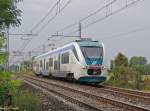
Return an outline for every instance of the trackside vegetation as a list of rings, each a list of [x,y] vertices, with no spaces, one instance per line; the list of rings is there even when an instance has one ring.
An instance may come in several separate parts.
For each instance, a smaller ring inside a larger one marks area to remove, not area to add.
[[[150,64],[147,60],[146,57],[137,56],[131,57],[129,60],[124,54],[120,53],[115,57],[115,59],[111,61],[111,67],[109,72],[109,76],[110,76],[106,84],[119,87],[135,89],[139,90],[143,90],[150,91]]]
[[[0,0],[0,109],[7,108],[16,108],[16,110],[23,111],[41,111],[39,103],[39,98],[32,93],[30,92],[24,91],[20,91],[20,88],[22,84],[21,80],[17,79],[17,78],[16,74],[11,73],[10,71],[6,70],[6,61],[7,63],[9,52],[8,54],[5,50],[5,45],[6,39],[4,36],[7,28],[8,29],[10,27],[16,27],[20,25],[21,24],[21,20],[20,18],[21,14],[21,10],[17,9],[16,3],[17,3],[22,0]]]

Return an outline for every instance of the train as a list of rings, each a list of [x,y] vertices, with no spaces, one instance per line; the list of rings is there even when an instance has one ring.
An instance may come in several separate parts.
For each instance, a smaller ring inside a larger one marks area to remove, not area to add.
[[[106,69],[104,64],[105,52],[104,44],[102,42],[96,41],[89,39],[86,39],[82,40],[76,40],[61,47],[48,52],[41,55],[37,56],[33,59],[33,70],[36,75],[48,76],[58,78],[62,78],[74,80],[81,82],[88,83],[96,84],[103,83],[107,78],[107,69]]]

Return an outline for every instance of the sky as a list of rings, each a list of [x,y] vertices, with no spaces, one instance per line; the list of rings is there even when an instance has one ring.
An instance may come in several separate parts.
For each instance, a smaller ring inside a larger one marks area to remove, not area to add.
[[[143,0],[139,2],[131,7],[127,8],[122,11],[96,23],[87,28],[82,30],[82,38],[92,38],[93,40],[97,40],[104,43],[106,52],[105,51],[106,58],[107,63],[116,56],[120,51],[128,57],[137,56],[142,56],[146,57],[150,62],[150,12],[149,14],[150,6],[150,0]],[[47,44],[55,44],[54,48],[55,47],[59,47],[72,41],[78,38],[63,38],[61,37],[53,38],[54,41],[48,41],[48,38],[55,34],[59,30],[73,23],[77,22],[91,13],[104,6],[114,0],[72,0],[64,10],[55,17],[51,22],[47,23],[48,20],[56,14],[56,8],[39,27],[34,28],[33,33],[39,33],[38,36],[10,36],[10,48],[11,52],[15,51],[20,50],[24,52],[33,51],[41,51],[44,44],[47,52],[52,48]],[[11,28],[10,32],[15,34],[19,33],[23,33],[28,34],[37,23],[47,14],[49,10],[53,7],[57,0],[25,0],[17,5],[19,9],[22,10],[22,23],[20,27],[16,28]],[[119,0],[112,5],[106,9],[106,8],[95,15],[86,21],[82,22],[82,27],[98,19],[104,17],[108,13],[117,9],[118,9],[126,4],[126,1],[129,3],[134,0]],[[73,31],[78,29],[78,25],[59,33],[66,35]],[[31,40],[24,50],[20,47],[28,40],[23,40],[20,38],[27,39],[31,39]],[[15,61],[17,60],[24,59],[24,57],[11,57],[11,61]],[[67,0],[61,0],[59,7],[63,7],[67,2]],[[78,33],[75,33],[71,35],[78,35]]]

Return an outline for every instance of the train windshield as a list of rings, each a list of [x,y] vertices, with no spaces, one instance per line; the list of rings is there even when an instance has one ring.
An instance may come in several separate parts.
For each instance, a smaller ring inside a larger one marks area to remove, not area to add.
[[[91,47],[86,47],[88,46],[84,47],[81,47],[81,50],[85,58],[102,58],[103,56],[103,48],[101,47],[93,47],[95,46]]]

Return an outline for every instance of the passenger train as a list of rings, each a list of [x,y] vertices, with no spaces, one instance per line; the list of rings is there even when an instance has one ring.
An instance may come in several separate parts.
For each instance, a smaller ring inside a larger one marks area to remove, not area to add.
[[[104,65],[104,62],[105,52],[103,43],[99,43],[98,41],[86,40],[77,40],[61,47],[48,52],[44,54],[38,56],[34,58],[33,63],[33,70],[36,75],[41,75],[46,76],[57,77],[61,78],[74,79],[81,82],[92,83],[96,84],[104,82],[106,79],[107,71]]]

